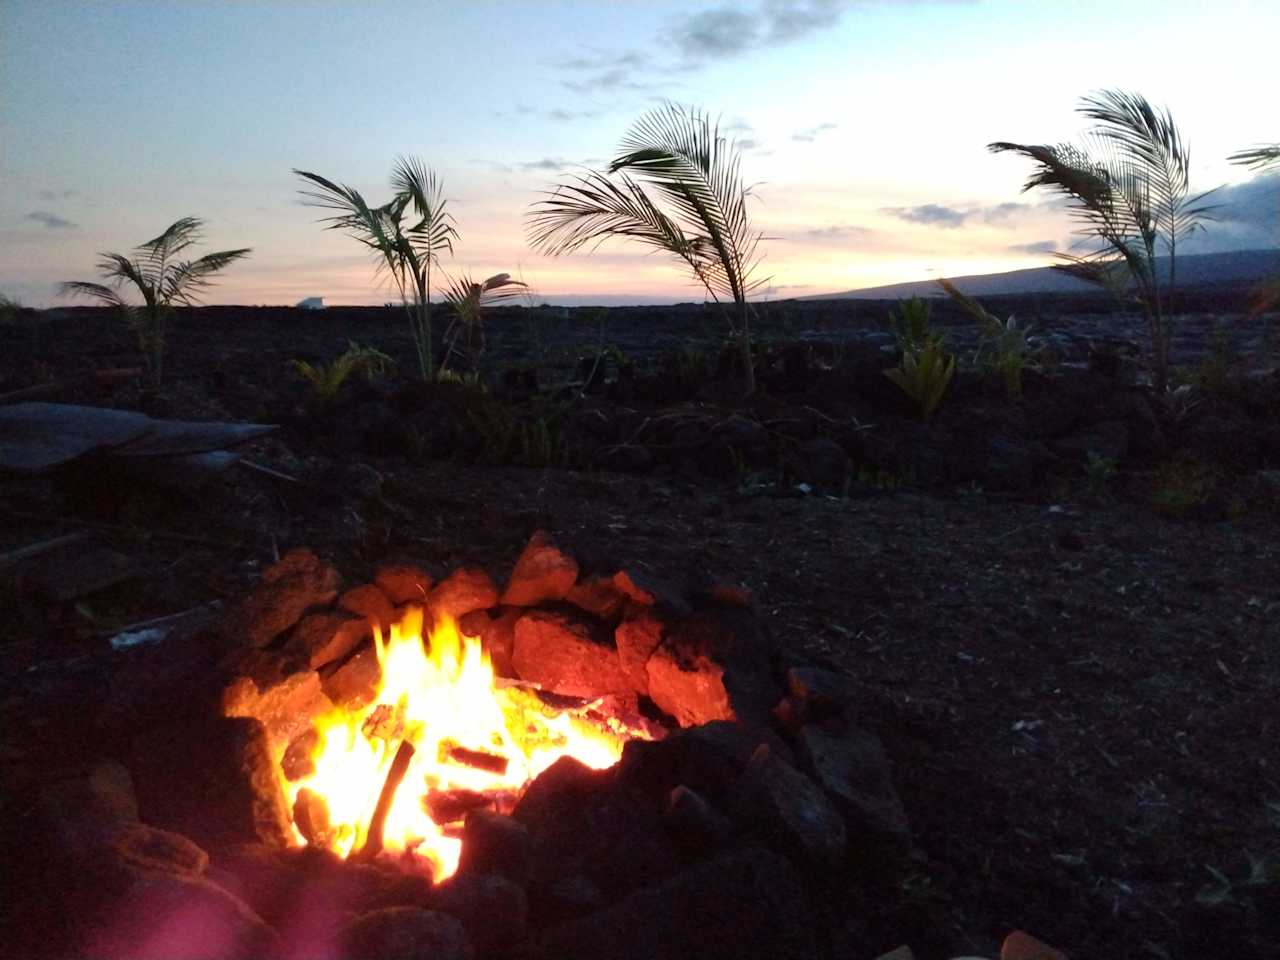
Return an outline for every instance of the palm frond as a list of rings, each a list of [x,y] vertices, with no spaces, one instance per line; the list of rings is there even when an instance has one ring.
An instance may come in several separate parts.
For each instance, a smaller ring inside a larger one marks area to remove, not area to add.
[[[166,298],[189,306],[197,303],[196,291],[212,285],[211,276],[220,271],[230,264],[251,254],[251,248],[241,248],[234,250],[222,251],[208,254],[196,260],[179,263],[172,268],[164,278],[163,291]]]
[[[299,191],[305,205],[336,212],[333,216],[322,218],[328,229],[343,230],[374,253],[380,271],[385,270],[391,274],[403,292],[405,279],[403,259],[398,255],[405,247],[401,219],[408,200],[395,198],[383,207],[371,207],[358,190],[347,185],[334,182],[318,174],[294,168],[294,174],[314,185],[317,189]]]
[[[415,214],[421,219],[405,231],[419,242],[420,253],[438,258],[444,251],[453,252],[453,240],[459,238],[455,221],[446,208],[447,204],[436,176],[419,158],[402,156],[397,159],[391,178],[391,186],[399,198],[412,203]]]
[[[710,277],[728,298],[742,302],[751,286],[750,275],[756,266],[755,253],[761,235],[751,232],[745,203],[749,193],[740,176],[740,152],[721,135],[708,114],[669,103],[644,115],[622,140],[622,154],[611,162],[609,171],[630,170],[643,181],[652,184],[672,205],[687,232],[703,236],[716,255],[710,270]]]
[[[1238,151],[1228,157],[1229,162],[1240,165],[1244,165],[1257,170],[1265,170],[1275,166],[1280,166],[1280,143],[1273,144],[1260,144],[1250,148]]]
[[[1157,110],[1140,94],[1117,90],[1103,90],[1082,98],[1079,112],[1096,122],[1095,135],[1116,144],[1122,157],[1133,166],[1134,172],[1154,193],[1153,215],[1158,226],[1175,242],[1199,228],[1202,221],[1211,218],[1214,205],[1203,202],[1214,190],[1190,198],[1190,152],[1168,110]]]
[[[127,310],[131,307],[123,298],[118,290],[106,285],[84,281],[70,281],[61,283],[59,290],[60,295],[73,296],[80,295],[92,297],[107,305]]]
[[[659,209],[634,180],[622,173],[616,182],[595,171],[589,171],[547,194],[545,199],[534,204],[528,219],[530,244],[551,256],[574,252],[586,246],[593,250],[606,240],[617,237],[637,241],[655,249],[672,253],[694,266],[704,259],[696,239],[688,237],[677,223]]]

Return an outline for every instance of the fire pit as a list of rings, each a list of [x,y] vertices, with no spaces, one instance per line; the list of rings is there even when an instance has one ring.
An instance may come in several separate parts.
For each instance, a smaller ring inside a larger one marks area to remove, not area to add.
[[[644,957],[722,954],[810,957],[848,921],[828,911],[829,892],[909,849],[906,822],[877,739],[852,722],[862,692],[853,679],[776,655],[743,589],[700,578],[677,587],[641,570],[586,571],[547,534],[532,537],[502,591],[479,569],[459,568],[437,582],[415,566],[385,566],[372,582],[341,591],[339,573],[304,549],[286,555],[212,625],[151,647],[106,653],[101,669],[116,678],[100,712],[53,714],[27,707],[21,717],[46,731],[60,724],[85,754],[56,778],[37,767],[29,791],[38,864],[15,888],[28,919],[20,946],[30,956],[331,958],[423,956]],[[69,688],[41,700],[74,701],[79,693]],[[73,902],[72,923],[53,905]]]
[[[510,813],[527,784],[561,757],[570,756],[595,769],[607,769],[619,760],[625,740],[645,732],[628,730],[621,719],[590,710],[599,701],[572,705],[539,697],[534,686],[498,682],[479,637],[463,637],[452,619],[442,618],[424,639],[422,608],[410,607],[384,643],[380,624],[372,624],[373,642],[381,679],[370,703],[341,704],[315,718],[311,727],[291,743],[273,743],[273,754],[279,755],[297,839],[341,854],[368,860],[384,852],[400,854],[402,862],[419,865],[438,881],[455,873],[461,848],[461,825],[467,813],[481,808]]]

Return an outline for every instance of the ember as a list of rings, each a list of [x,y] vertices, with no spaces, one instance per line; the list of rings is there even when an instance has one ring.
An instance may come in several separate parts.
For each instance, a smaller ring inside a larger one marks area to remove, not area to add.
[[[456,871],[461,845],[455,824],[474,808],[510,806],[526,784],[562,756],[571,756],[592,768],[603,769],[618,761],[626,735],[599,727],[573,711],[553,709],[529,690],[516,686],[496,687],[488,656],[478,639],[463,637],[449,618],[436,623],[424,643],[422,610],[411,607],[386,640],[375,630],[375,648],[383,679],[373,702],[359,707],[340,706],[315,720],[313,730],[292,744],[276,745],[287,773],[302,774],[287,785],[297,839],[349,856],[372,857],[384,850],[427,869],[438,882]]]

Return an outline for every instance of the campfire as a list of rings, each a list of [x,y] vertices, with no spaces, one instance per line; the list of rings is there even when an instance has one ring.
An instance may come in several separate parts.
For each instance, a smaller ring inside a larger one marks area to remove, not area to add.
[[[413,564],[389,563],[344,591],[340,572],[306,549],[294,549],[264,571],[256,587],[205,623],[154,642],[106,649],[102,665],[36,679],[29,702],[10,712],[31,730],[19,740],[35,752],[59,729],[58,743],[84,750],[84,759],[59,774],[32,752],[18,912],[26,918],[15,955],[161,960],[440,957],[810,956],[819,952],[809,889],[904,853],[910,834],[879,741],[855,722],[863,691],[852,678],[778,656],[746,590],[693,573],[669,579],[640,566],[582,568],[570,552],[541,532],[529,540],[502,589],[479,567],[454,568],[438,581]],[[109,709],[85,716],[104,676],[111,678]]]
[[[400,855],[404,863],[424,866],[437,882],[455,873],[461,848],[461,826],[467,812],[484,808],[509,813],[526,785],[558,759],[568,755],[594,769],[604,769],[617,762],[628,734],[616,718],[596,716],[596,723],[586,717],[587,703],[577,710],[553,708],[529,685],[498,681],[478,638],[462,636],[451,619],[441,619],[424,638],[422,608],[411,607],[385,640],[375,625],[374,644],[382,678],[375,698],[365,706],[339,706],[316,719],[310,731],[290,744],[276,744],[298,840],[346,855],[370,859],[383,851]]]

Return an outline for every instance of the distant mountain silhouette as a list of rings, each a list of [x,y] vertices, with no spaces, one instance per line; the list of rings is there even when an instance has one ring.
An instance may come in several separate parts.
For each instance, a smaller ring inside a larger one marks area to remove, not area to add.
[[[1195,287],[1219,285],[1247,285],[1280,275],[1280,248],[1180,256],[1176,259],[1178,287]],[[1017,270],[1003,273],[946,278],[964,293],[976,297],[1046,293],[1083,293],[1096,291],[1100,288],[1050,267]],[[916,296],[925,297],[946,296],[933,279],[797,298],[806,300],[853,299],[901,299]],[[1164,257],[1158,267],[1163,280],[1168,277],[1168,259]]]

